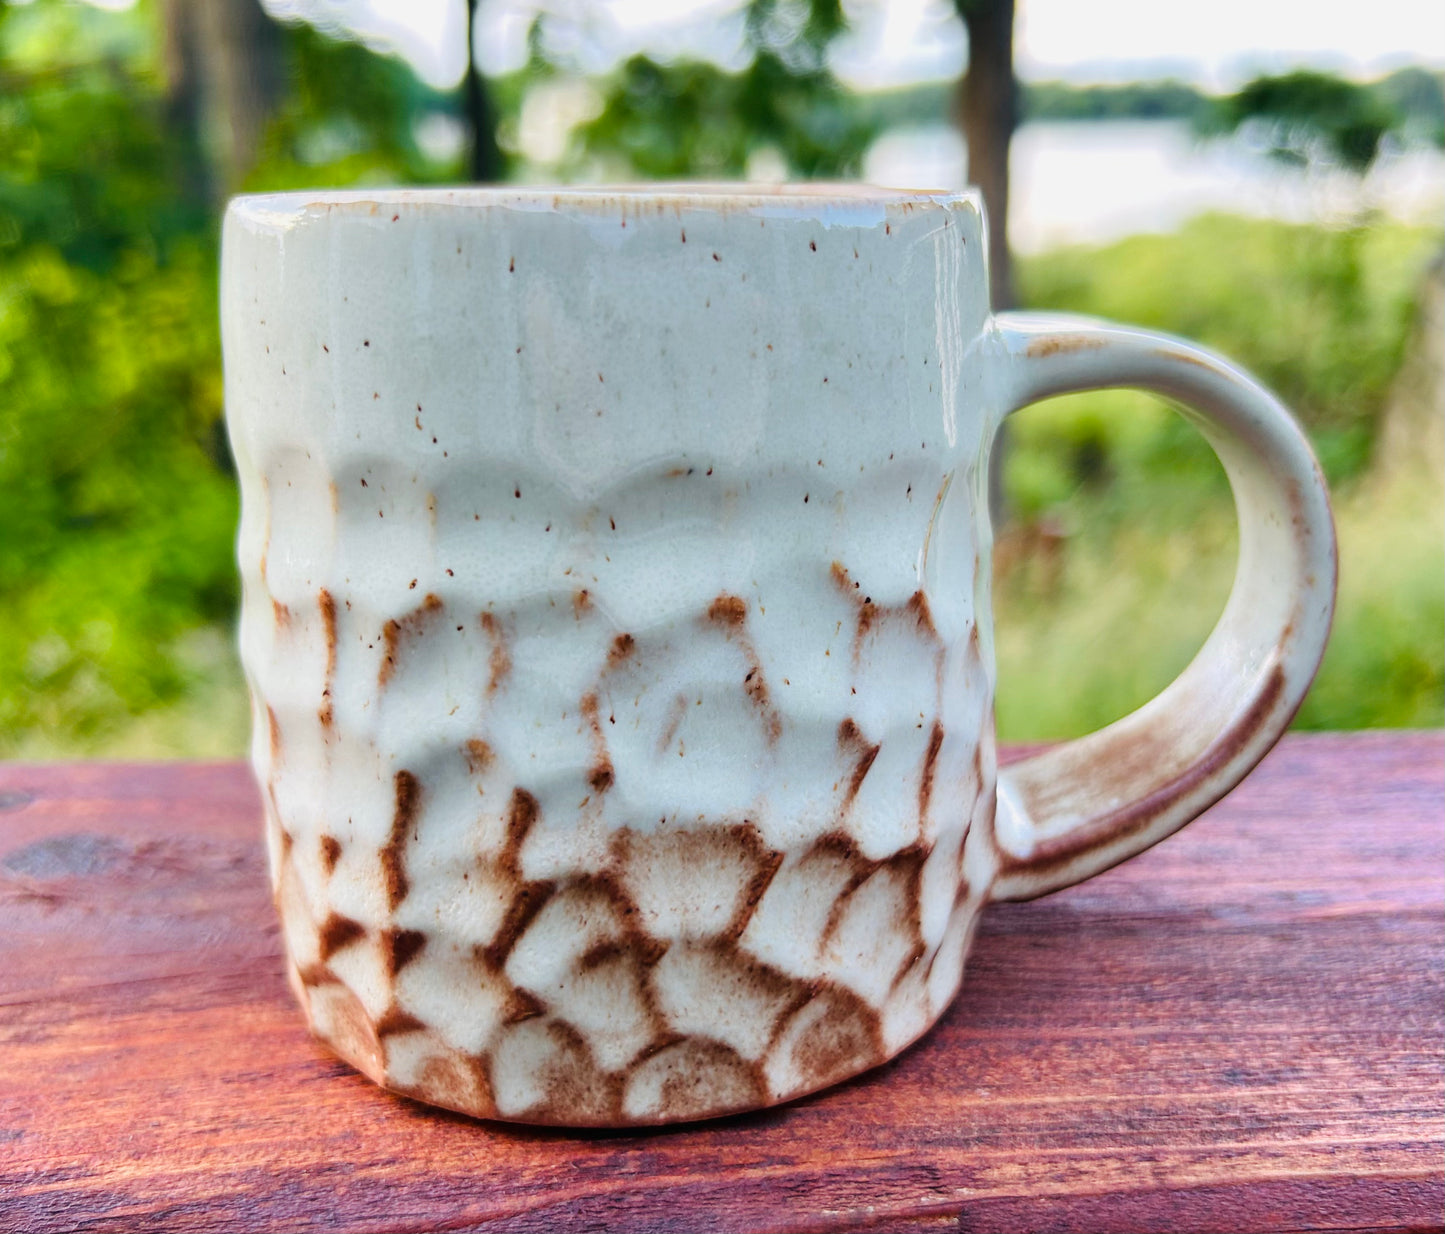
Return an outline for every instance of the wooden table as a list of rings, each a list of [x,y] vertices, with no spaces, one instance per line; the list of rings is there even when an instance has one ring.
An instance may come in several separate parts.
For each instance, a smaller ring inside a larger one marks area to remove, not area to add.
[[[648,1135],[546,1132],[474,1122],[380,1092],[309,1040],[283,981],[259,838],[258,797],[241,765],[0,765],[0,1230],[756,1230],[1438,1230],[1445,1212],[1445,734],[1291,736],[1243,788],[1182,834],[1125,866],[1047,900],[989,910],[958,1003],[930,1036],[893,1063],[839,1089],[778,1110]]]

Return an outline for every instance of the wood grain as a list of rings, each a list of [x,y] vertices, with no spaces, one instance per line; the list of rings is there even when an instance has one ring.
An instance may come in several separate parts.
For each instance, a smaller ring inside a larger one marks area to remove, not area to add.
[[[930,1036],[893,1063],[834,1091],[764,1114],[646,1134],[540,1132],[471,1121],[380,1092],[308,1040],[281,976],[278,935],[266,890],[255,789],[240,765],[0,766],[0,1228],[6,1230],[878,1230],[1424,1230],[1441,1228],[1445,1181],[1445,734],[1291,736],[1238,792],[1177,837],[1094,881],[1038,902],[989,909],[957,1004]]]

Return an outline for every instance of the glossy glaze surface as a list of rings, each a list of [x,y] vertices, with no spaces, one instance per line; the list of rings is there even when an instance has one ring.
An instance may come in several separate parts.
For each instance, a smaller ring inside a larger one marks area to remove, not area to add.
[[[316,1031],[380,1083],[477,1114],[566,1123],[647,1122],[708,1115],[785,1100],[882,1061],[920,1034],[952,999],[991,870],[966,870],[966,835],[994,801],[985,528],[975,498],[993,411],[975,343],[984,326],[978,216],[971,199],[858,201],[848,197],[669,202],[597,195],[552,202],[472,194],[450,201],[401,195],[323,205],[260,199],[233,209],[227,228],[225,278],[228,403],[245,498],[243,652],[258,708],[254,762],[268,794],[273,871],[296,987]]]

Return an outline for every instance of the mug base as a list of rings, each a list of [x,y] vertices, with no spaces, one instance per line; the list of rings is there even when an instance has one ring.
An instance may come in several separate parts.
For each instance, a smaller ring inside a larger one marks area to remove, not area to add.
[[[599,1066],[582,1035],[563,1019],[535,1013],[509,1023],[500,1042],[485,1052],[469,1053],[447,1043],[436,1030],[405,1014],[371,1018],[355,993],[336,979],[318,981],[288,963],[288,977],[305,1011],[312,1035],[381,1088],[411,1099],[483,1120],[563,1128],[628,1129],[707,1120],[757,1111],[799,1099],[849,1080],[889,1061],[929,1033],[954,1000],[958,986],[901,1041],[885,1044],[875,1012],[844,988],[826,984],[783,1012],[761,1057],[747,1060],[728,1044],[710,1037],[672,1034],[648,1044],[623,1066],[608,1071]]]

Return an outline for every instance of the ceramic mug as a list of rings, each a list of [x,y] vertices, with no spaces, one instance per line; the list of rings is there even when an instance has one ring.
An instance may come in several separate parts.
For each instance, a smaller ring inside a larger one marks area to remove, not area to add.
[[[222,290],[227,416],[241,483],[242,654],[254,704],[253,764],[264,793],[270,865],[291,982],[315,1034],[379,1085],[472,1115],[536,1123],[622,1127],[707,1117],[782,1103],[880,1064],[926,1032],[958,993],[970,937],[987,902],[1036,896],[1084,879],[1164,838],[1233,788],[1286,727],[1319,664],[1332,612],[1336,554],[1325,484],[1302,434],[1278,401],[1226,361],[1177,339],[1106,324],[991,313],[978,198],[829,187],[738,188],[377,191],[243,197],[225,219]],[[1041,396],[1125,384],[1178,399],[1221,456],[1241,516],[1239,573],[1222,619],[1199,655],[1163,694],[1114,726],[999,771],[994,742],[987,457],[1003,418]]]

